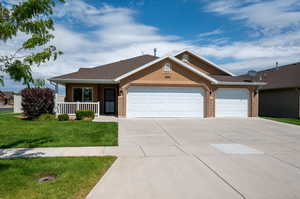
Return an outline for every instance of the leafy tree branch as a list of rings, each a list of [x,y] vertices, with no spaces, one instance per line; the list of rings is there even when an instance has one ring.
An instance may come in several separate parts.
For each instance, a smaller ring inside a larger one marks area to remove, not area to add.
[[[54,45],[47,45],[55,36],[51,33],[54,29],[54,22],[51,16],[53,13],[53,9],[58,2],[64,3],[64,0],[26,0],[14,5],[8,6],[0,2],[0,39],[3,43],[16,38],[18,35],[22,34],[26,36],[22,44],[11,54],[0,55],[0,83],[4,84],[4,74],[8,74],[13,80],[22,82],[29,87],[30,83],[34,83],[34,80],[32,76],[32,66],[38,66],[51,60],[56,60],[58,56],[62,54]]]

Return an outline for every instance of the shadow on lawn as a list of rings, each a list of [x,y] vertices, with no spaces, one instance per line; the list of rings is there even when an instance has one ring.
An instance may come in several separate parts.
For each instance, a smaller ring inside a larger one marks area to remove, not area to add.
[[[41,137],[43,138],[29,139],[23,139],[19,140],[6,144],[0,145],[0,148],[12,148],[17,147],[21,145],[22,146],[23,144],[24,148],[27,147],[37,147],[41,145],[41,144],[53,142],[53,139],[49,137]]]
[[[3,170],[8,170],[6,169],[10,168],[10,164],[8,164],[0,163],[0,171]]]
[[[3,159],[16,158],[20,157],[24,158],[29,157],[41,157],[46,153],[40,152],[31,152],[33,153],[29,152],[35,149],[25,148],[27,149],[0,149],[0,159],[3,158]],[[0,164],[0,168],[1,170],[1,166]]]

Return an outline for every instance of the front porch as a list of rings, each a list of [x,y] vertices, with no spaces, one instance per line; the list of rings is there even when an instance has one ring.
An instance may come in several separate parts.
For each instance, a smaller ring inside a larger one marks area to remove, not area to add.
[[[66,84],[66,97],[65,101],[68,102],[99,102],[100,105],[99,109],[100,115],[115,116],[119,115],[118,114],[118,101],[119,85],[117,84]]]

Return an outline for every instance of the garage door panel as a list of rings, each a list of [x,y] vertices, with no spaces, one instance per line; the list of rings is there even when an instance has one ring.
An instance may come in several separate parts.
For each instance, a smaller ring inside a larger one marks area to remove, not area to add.
[[[218,89],[216,92],[216,117],[248,117],[249,91],[246,89]]]
[[[127,108],[127,116],[130,117],[203,117],[203,90],[200,88],[179,88],[157,87],[131,87],[128,89]]]

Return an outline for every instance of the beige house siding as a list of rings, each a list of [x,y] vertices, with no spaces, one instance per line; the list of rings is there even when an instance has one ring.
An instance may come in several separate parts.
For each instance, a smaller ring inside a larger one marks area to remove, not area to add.
[[[124,79],[120,83],[120,88],[121,94],[118,99],[119,109],[119,116],[126,117],[126,107],[127,91],[128,87],[133,86],[157,86],[180,87],[199,87],[203,88],[205,92],[204,101],[204,117],[215,117],[215,91],[219,88],[245,88],[249,90],[249,117],[256,117],[258,114],[258,96],[256,92],[256,86],[220,86],[212,85],[209,81],[205,79],[200,77],[194,73],[187,69],[175,63],[171,60],[164,60],[158,63],[157,63],[152,66],[134,74]],[[172,64],[172,73],[164,73],[163,68],[164,64],[168,62]]]

